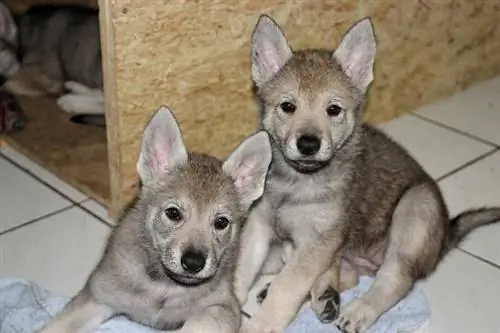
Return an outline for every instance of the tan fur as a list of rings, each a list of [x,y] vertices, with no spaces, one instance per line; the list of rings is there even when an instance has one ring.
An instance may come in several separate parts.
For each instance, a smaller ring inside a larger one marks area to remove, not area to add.
[[[315,50],[292,51],[282,31],[272,19],[262,15],[255,29],[252,40],[252,75],[261,105],[261,127],[270,133],[273,145],[273,161],[270,168],[263,197],[250,213],[242,238],[239,262],[235,274],[235,291],[240,303],[246,299],[248,290],[265,261],[271,243],[290,242],[295,250],[271,285],[260,309],[242,326],[241,333],[281,333],[293,319],[305,299],[311,293],[313,309],[321,321],[332,321],[338,310],[329,303],[339,299],[331,290],[351,287],[356,283],[358,274],[375,275],[375,281],[366,294],[342,308],[336,323],[345,333],[364,332],[386,311],[407,294],[415,282],[431,274],[445,254],[474,228],[500,220],[500,207],[470,211],[450,221],[447,209],[437,184],[403,148],[380,131],[363,123],[365,96],[373,77],[376,42],[370,19],[361,20],[348,31],[335,51]]]

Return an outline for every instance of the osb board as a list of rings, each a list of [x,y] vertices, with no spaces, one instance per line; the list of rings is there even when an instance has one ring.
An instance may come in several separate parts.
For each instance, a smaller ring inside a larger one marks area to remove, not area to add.
[[[69,115],[59,110],[52,98],[20,98],[20,104],[27,117],[27,124],[24,130],[18,133],[9,134],[4,136],[5,142],[35,162],[57,175],[58,177],[104,205],[110,206],[109,178],[105,131],[101,128],[81,125],[70,122]]]
[[[346,28],[366,15],[373,18],[379,43],[375,82],[372,88],[366,119],[374,123],[386,121],[436,99],[462,89],[475,81],[487,78],[500,71],[500,44],[498,24],[499,10],[496,2],[490,1],[413,0],[409,1],[392,0],[376,1],[361,0],[281,1],[218,1],[101,0],[101,10],[107,10],[104,21],[107,25],[108,53],[105,57],[110,64],[108,75],[105,79],[109,104],[108,113],[114,116],[113,128],[108,132],[117,138],[113,145],[120,148],[111,150],[111,168],[120,178],[118,184],[113,184],[113,197],[121,204],[135,193],[136,175],[135,166],[142,130],[156,108],[162,104],[169,104],[176,113],[189,148],[224,157],[246,136],[256,128],[258,111],[252,98],[249,72],[250,36],[260,13],[269,13],[282,25],[294,48],[315,47],[335,48]]]
[[[90,6],[96,8],[97,6],[97,0],[3,0],[3,3],[11,10],[16,13],[20,13],[24,11],[30,7],[34,5],[43,4],[47,4],[66,5],[64,4],[79,5]]]

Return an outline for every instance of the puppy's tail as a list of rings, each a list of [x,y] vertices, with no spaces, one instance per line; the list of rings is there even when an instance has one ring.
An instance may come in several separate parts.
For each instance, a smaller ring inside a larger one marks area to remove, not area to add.
[[[450,221],[451,227],[451,232],[449,240],[449,249],[456,247],[470,232],[476,228],[496,222],[500,222],[500,207],[489,207],[487,208],[480,208],[466,211],[456,216]]]

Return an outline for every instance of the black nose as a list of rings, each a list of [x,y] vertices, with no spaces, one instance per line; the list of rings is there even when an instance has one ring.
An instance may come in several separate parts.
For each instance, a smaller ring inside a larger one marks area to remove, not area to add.
[[[189,273],[194,274],[200,272],[204,267],[206,262],[206,258],[205,256],[202,252],[194,250],[186,250],[188,251],[184,252],[181,258],[181,264],[184,270]]]
[[[319,151],[321,145],[321,141],[317,136],[308,134],[304,134],[299,137],[297,141],[297,147],[301,154],[308,156],[312,155]]]

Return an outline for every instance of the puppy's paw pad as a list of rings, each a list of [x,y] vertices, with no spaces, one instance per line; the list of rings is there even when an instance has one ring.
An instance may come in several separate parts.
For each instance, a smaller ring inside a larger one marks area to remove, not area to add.
[[[373,307],[369,305],[358,299],[348,304],[345,308],[341,310],[339,317],[336,321],[335,324],[339,329],[345,333],[363,333],[375,322],[378,317],[377,313]]]
[[[270,286],[270,283],[267,283],[263,289],[257,294],[256,299],[257,303],[260,304],[264,301],[267,296],[268,290]]]
[[[340,296],[336,290],[329,286],[320,296],[311,300],[311,305],[313,310],[317,316],[319,320],[323,323],[330,323],[334,321],[337,317],[339,312],[340,304]]]

